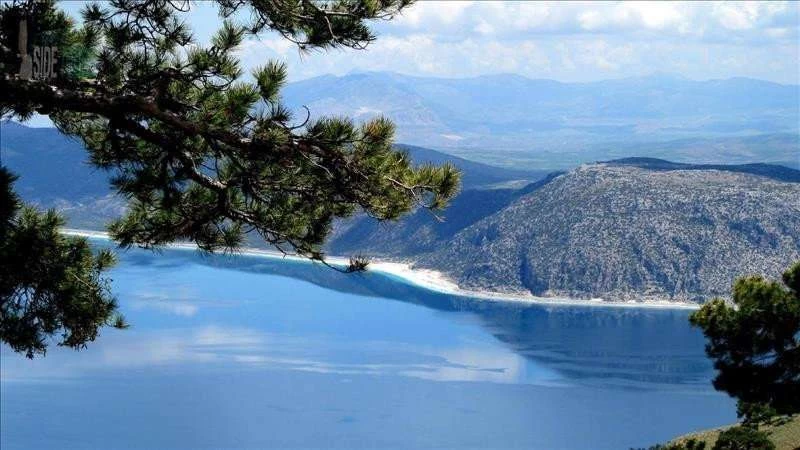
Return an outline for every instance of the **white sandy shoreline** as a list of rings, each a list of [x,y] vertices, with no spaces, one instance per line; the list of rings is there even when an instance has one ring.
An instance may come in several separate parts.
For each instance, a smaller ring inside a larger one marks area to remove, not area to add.
[[[463,289],[440,272],[434,270],[413,268],[410,264],[406,263],[372,260],[366,270],[397,278],[412,285],[436,292],[483,300],[503,302],[516,302],[549,305],[642,308],[673,309],[698,309],[697,304],[662,300],[628,301],[612,301],[549,297],[539,297],[528,294],[521,294],[469,290]],[[276,251],[271,251],[252,248],[243,248],[236,254],[274,259],[288,259],[294,261],[314,263],[305,257],[290,255],[285,255]],[[106,240],[110,240],[108,233],[96,231],[64,228],[60,231],[66,235]],[[326,260],[330,265],[345,266],[349,264],[349,258],[336,256],[327,256]],[[174,243],[166,248],[186,250],[197,250],[196,245],[188,243]]]

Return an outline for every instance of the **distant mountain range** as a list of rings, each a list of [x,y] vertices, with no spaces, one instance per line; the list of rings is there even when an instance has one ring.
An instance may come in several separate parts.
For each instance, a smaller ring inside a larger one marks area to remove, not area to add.
[[[439,217],[421,209],[394,223],[377,222],[367,217],[357,217],[338,223],[327,249],[332,254],[357,254],[408,261],[444,272],[465,288],[611,299],[652,297],[699,301],[727,293],[734,278],[748,272],[776,276],[791,262],[800,259],[800,171],[772,164],[721,165],[681,164],[658,159],[636,157],[585,165],[568,171],[551,173],[505,169],[484,165],[419,147],[403,146],[414,162],[451,162],[465,171],[463,191]],[[25,199],[47,207],[58,207],[69,217],[71,226],[102,230],[108,220],[122,213],[125,205],[109,190],[107,175],[84,163],[87,155],[80,145],[51,129],[31,129],[10,121],[0,123],[0,147],[3,163],[21,175],[16,188]]]
[[[66,136],[54,128],[31,128],[13,121],[2,121],[0,125],[0,156],[2,163],[22,175],[15,185],[17,191],[26,199],[48,204],[64,198],[73,201],[90,200],[109,193],[108,175],[88,164],[88,155],[82,143]]]
[[[313,116],[342,115],[363,120],[379,115],[386,115],[397,123],[399,142],[432,148],[476,160],[508,167],[564,168],[601,159],[642,156],[676,159],[682,162],[728,163],[775,162],[796,167],[799,163],[800,87],[744,78],[698,81],[667,75],[659,75],[583,83],[564,83],[551,80],[531,79],[515,75],[498,75],[453,79],[416,77],[384,72],[368,72],[337,77],[328,75],[292,83],[282,91],[286,102],[296,110],[307,105]]]
[[[364,217],[339,230],[330,245],[332,253],[392,257],[444,272],[464,288],[553,296],[616,299],[665,298],[687,301],[703,301],[714,295],[727,295],[735,278],[744,274],[763,274],[775,278],[792,262],[800,259],[800,171],[768,164],[730,165],[689,165],[648,158],[632,158],[582,166],[566,173],[557,173],[521,189],[464,191],[446,211],[444,223],[422,210],[397,223],[380,223]]]
[[[88,156],[81,142],[64,135],[54,128],[34,128],[12,121],[1,121],[0,126],[0,156],[3,162],[26,176],[17,182],[17,189],[28,197],[41,202],[49,202],[58,198],[67,198],[77,200],[108,192],[108,175],[88,164]],[[516,181],[529,181],[541,178],[550,172],[542,170],[508,169],[487,165],[422,147],[400,144],[396,147],[402,151],[406,151],[416,164],[430,163],[439,164],[450,162],[463,171],[462,184],[464,188],[486,187]]]

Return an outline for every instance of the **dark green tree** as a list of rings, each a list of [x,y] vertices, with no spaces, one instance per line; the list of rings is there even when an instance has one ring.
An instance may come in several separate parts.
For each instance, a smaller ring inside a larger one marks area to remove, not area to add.
[[[0,339],[16,351],[25,353],[29,358],[45,352],[50,335],[61,334],[59,345],[78,348],[95,339],[101,326],[112,325],[122,329],[126,326],[123,318],[115,313],[116,303],[108,288],[107,281],[100,274],[114,263],[114,255],[104,250],[94,255],[85,239],[60,235],[59,228],[64,222],[53,210],[41,213],[30,207],[23,207],[11,188],[14,178],[7,170],[0,168]]]
[[[720,299],[713,300],[691,315],[690,322],[695,326],[701,328],[707,339],[706,351],[719,373],[713,382],[716,389],[726,392],[738,400],[738,414],[748,422],[760,422],[775,414],[791,414],[800,412],[800,261],[788,269],[783,275],[783,283],[766,280],[759,276],[744,277],[737,280],[733,286],[732,304]]]
[[[767,433],[759,430],[753,426],[734,426],[720,433],[720,434],[712,450],[773,450],[777,447],[770,441]]]
[[[34,113],[47,114],[61,131],[83,141],[95,166],[114,172],[113,185],[128,202],[127,214],[109,226],[111,235],[122,246],[155,247],[178,240],[193,241],[203,250],[236,250],[246,235],[257,235],[277,249],[325,262],[321,248],[335,219],[361,212],[382,220],[392,220],[415,208],[442,209],[458,191],[459,175],[452,165],[414,167],[406,154],[393,150],[393,123],[381,118],[359,125],[343,117],[309,119],[310,112],[296,119],[281,101],[280,91],[287,77],[287,67],[269,60],[246,77],[233,51],[248,36],[272,30],[297,44],[302,51],[335,48],[363,48],[375,39],[367,24],[371,20],[392,18],[410,3],[406,0],[217,0],[222,26],[207,46],[197,45],[184,19],[192,3],[180,0],[120,0],[85,6],[82,25],[75,24],[50,1],[19,0],[0,8],[0,113],[25,119]],[[25,43],[20,45],[20,30],[27,30],[27,46],[56,46],[59,50],[58,77],[33,80],[21,75]],[[364,269],[364,261],[355,259],[348,270]]]
[[[663,444],[658,444],[650,447],[646,450],[706,450],[706,443],[702,441],[698,441],[695,439],[691,438],[687,440],[682,442],[675,442],[662,445]]]

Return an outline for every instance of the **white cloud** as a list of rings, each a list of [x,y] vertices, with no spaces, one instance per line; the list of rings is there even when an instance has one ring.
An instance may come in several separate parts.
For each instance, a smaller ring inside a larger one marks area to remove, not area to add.
[[[685,30],[689,19],[684,5],[678,3],[658,2],[624,2],[611,5],[605,4],[600,4],[596,7],[578,14],[578,21],[584,29],[592,31],[597,30],[604,30],[609,31],[617,29],[635,30],[639,29],[646,30],[650,29],[661,30],[672,28],[678,31]]]
[[[246,41],[241,51],[246,67],[262,64],[270,57],[289,62],[290,77],[295,80],[329,73],[340,75],[355,71],[392,71],[415,75],[458,77],[507,72],[533,77],[578,81],[647,74],[655,71],[672,72],[698,79],[748,76],[798,84],[798,29],[800,25],[800,4],[787,2],[727,3],[665,2],[585,2],[563,3],[531,2],[440,2],[427,0],[415,4],[396,20],[375,23],[379,38],[364,51],[338,50],[300,55],[289,42],[275,36],[265,36],[262,41]]]
[[[485,35],[493,34],[495,31],[495,27],[489,23],[483,20],[475,27],[475,31],[480,34]]]
[[[264,34],[260,39],[245,42],[240,50],[245,68],[251,68],[273,57],[288,62],[290,77],[295,80],[329,73],[342,74],[354,71],[385,70],[411,74],[456,77],[512,71],[526,76],[578,81],[645,74],[655,71],[673,72],[699,79],[747,76],[783,82],[799,83],[800,2],[788,1],[722,2],[650,2],[630,1],[608,2],[443,1],[423,0],[413,5],[393,21],[372,23],[379,39],[365,51],[339,50],[301,55],[293,44],[275,34]],[[215,6],[198,1],[190,21],[199,40],[205,42],[219,25]],[[63,2],[62,6],[75,15],[80,8],[81,2]],[[731,64],[735,60],[746,60],[747,64]]]
[[[440,25],[448,25],[458,22],[461,18],[465,10],[474,6],[471,2],[465,1],[425,1],[419,3],[413,7],[406,10],[396,21],[399,25],[417,29],[428,29],[433,26]]]
[[[725,28],[732,30],[749,30],[755,28],[761,24],[769,24],[778,16],[784,13],[790,12],[791,8],[797,7],[796,3],[791,5],[784,2],[727,2],[714,5],[714,15],[721,25]]]

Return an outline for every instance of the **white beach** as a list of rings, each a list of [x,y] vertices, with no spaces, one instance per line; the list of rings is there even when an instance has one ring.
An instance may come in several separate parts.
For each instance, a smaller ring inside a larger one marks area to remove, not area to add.
[[[649,299],[641,301],[608,301],[601,299],[581,299],[561,297],[542,297],[524,293],[511,293],[469,290],[463,289],[441,272],[429,269],[412,268],[412,263],[384,261],[372,259],[366,270],[391,276],[418,287],[436,292],[481,300],[551,305],[639,308],[684,309],[698,309],[699,305],[692,303]],[[244,247],[236,254],[274,259],[288,259],[294,261],[310,263],[319,263],[301,256],[283,254],[277,251],[273,251]],[[88,230],[63,228],[61,234],[98,239],[111,240],[108,233]],[[342,267],[349,265],[349,258],[341,256],[326,256],[325,261],[330,265]],[[165,246],[168,248],[183,250],[198,250],[197,245],[189,243],[176,243]]]

